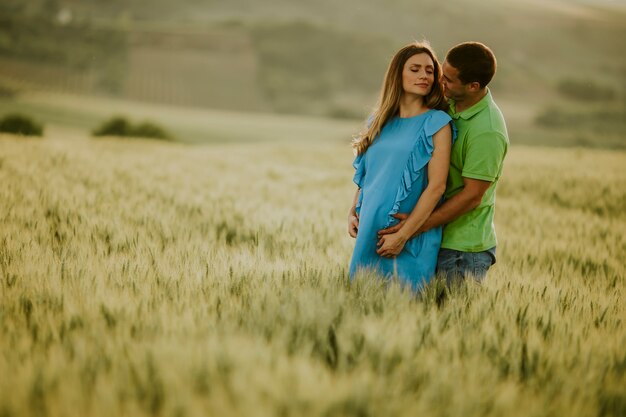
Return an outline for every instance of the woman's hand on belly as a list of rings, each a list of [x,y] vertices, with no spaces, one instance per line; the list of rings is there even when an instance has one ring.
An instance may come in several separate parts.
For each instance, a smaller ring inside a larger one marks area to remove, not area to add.
[[[379,230],[377,233],[379,237],[381,236],[390,234],[398,232],[406,222],[406,220],[409,216],[409,214],[401,213],[397,213],[392,216],[400,221],[396,224],[388,227],[384,229]]]
[[[384,257],[391,258],[398,256],[403,249],[408,239],[405,235],[400,232],[395,232],[397,233],[388,234],[381,236],[377,244],[378,248],[377,250],[377,254]]]

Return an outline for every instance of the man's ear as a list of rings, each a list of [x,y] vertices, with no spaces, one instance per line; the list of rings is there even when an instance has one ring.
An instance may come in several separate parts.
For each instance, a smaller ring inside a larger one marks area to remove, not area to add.
[[[468,85],[470,91],[472,92],[476,92],[480,90],[481,88],[481,86],[479,82],[470,82]]]

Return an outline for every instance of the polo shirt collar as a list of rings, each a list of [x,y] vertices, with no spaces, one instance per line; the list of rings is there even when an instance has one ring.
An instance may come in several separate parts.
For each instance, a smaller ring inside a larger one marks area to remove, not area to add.
[[[455,112],[455,103],[452,99],[450,103],[451,117],[454,119],[460,119],[468,120],[481,111],[487,107],[492,100],[491,94],[489,88],[487,88],[487,92],[485,96],[478,102],[469,108],[464,110],[460,112]]]

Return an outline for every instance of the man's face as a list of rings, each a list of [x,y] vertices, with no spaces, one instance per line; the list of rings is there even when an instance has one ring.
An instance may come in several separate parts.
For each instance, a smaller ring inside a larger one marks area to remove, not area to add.
[[[448,98],[456,101],[463,100],[466,96],[467,92],[468,84],[463,84],[458,77],[459,71],[445,61],[444,62],[442,68],[442,82],[444,95]]]

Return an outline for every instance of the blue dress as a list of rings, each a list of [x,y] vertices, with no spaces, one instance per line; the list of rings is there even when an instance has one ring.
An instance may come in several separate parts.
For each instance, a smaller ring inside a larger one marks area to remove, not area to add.
[[[396,258],[385,258],[377,254],[377,232],[398,222],[392,215],[398,213],[411,213],[428,182],[427,167],[434,149],[433,135],[452,120],[444,111],[432,110],[410,118],[396,117],[387,122],[379,135],[365,153],[357,156],[352,164],[356,170],[353,181],[361,188],[357,202],[356,211],[359,215],[359,226],[354,250],[350,266],[350,276],[352,280],[359,269],[371,269],[387,278],[396,277],[403,283],[408,284],[417,289],[430,280],[434,275],[442,234],[442,227],[434,228],[407,241],[401,253]]]

